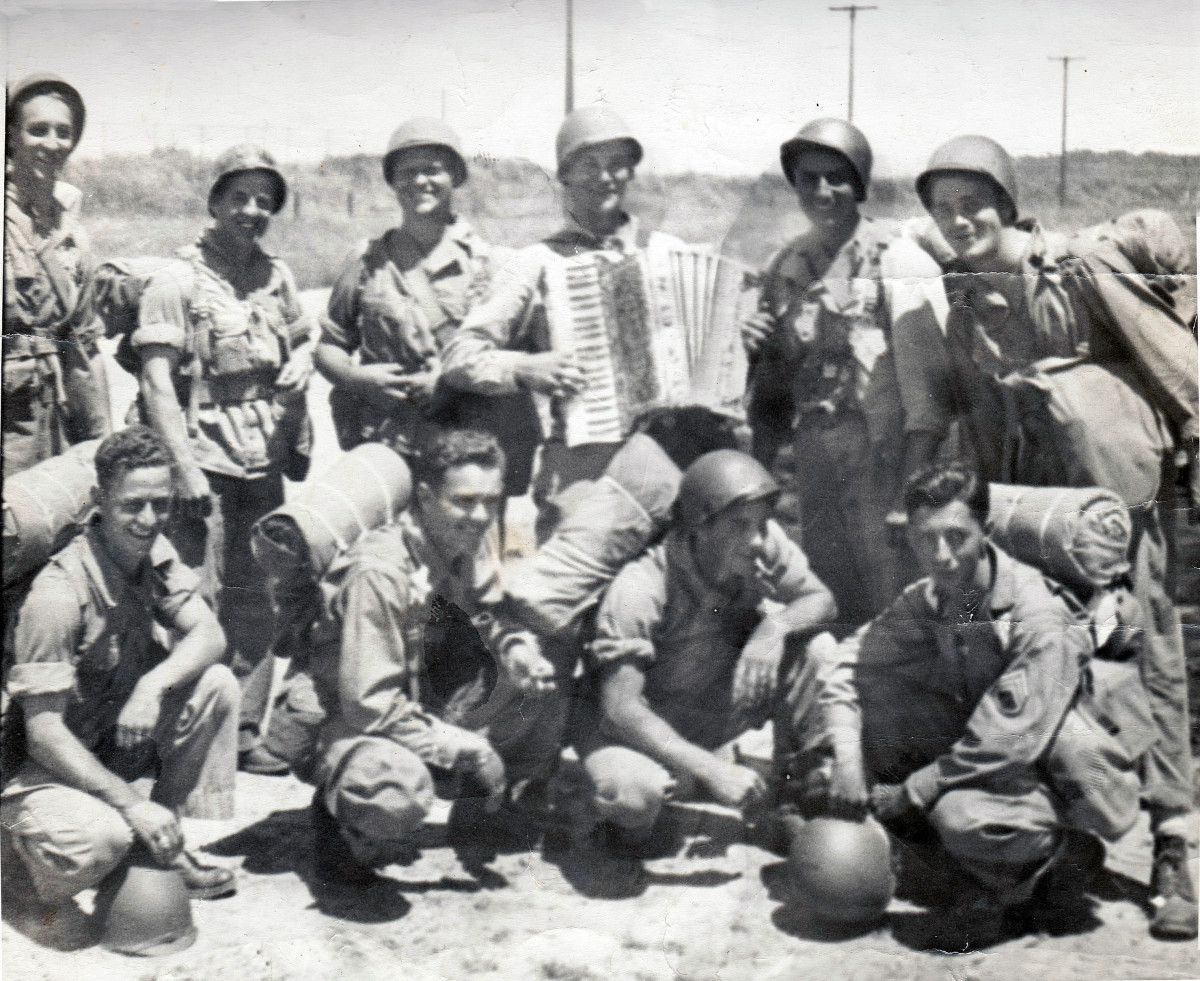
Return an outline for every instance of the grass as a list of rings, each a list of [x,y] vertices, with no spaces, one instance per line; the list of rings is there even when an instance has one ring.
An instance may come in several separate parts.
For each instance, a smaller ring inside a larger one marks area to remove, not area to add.
[[[194,239],[206,220],[205,200],[209,183],[209,162],[181,150],[161,149],[140,157],[113,156],[72,162],[66,177],[85,191],[85,221],[98,256],[166,255]],[[1200,201],[1200,156],[1081,152],[1070,153],[1071,191],[1066,206],[1057,204],[1058,157],[1021,158],[1017,163],[1023,214],[1035,215],[1051,230],[1072,231],[1138,208],[1155,207],[1169,211],[1181,225],[1194,253],[1196,208]],[[293,198],[273,222],[265,247],[289,261],[302,288],[326,287],[357,244],[399,222],[399,209],[382,178],[377,157],[358,156],[284,168]],[[802,226],[790,187],[775,172],[756,178],[719,177],[700,174],[655,175],[643,172],[630,188],[629,209],[645,222],[689,241],[723,241],[727,252],[756,267]],[[554,230],[560,222],[559,188],[553,177],[528,161],[481,158],[471,162],[471,179],[457,191],[457,207],[490,241],[511,246],[528,245]],[[881,218],[905,218],[922,213],[911,180],[881,180],[874,183],[864,211]]]

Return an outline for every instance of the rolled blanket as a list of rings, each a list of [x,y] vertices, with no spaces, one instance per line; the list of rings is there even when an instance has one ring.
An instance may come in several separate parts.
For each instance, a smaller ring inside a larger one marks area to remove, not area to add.
[[[1128,508],[1117,494],[1102,488],[1033,487],[999,484],[990,484],[989,534],[994,543],[1019,560],[1039,568],[1049,576],[1070,587],[1089,591],[1107,587],[1131,570],[1128,552],[1133,530]]]
[[[291,577],[302,566],[320,580],[336,556],[349,549],[363,534],[391,522],[407,506],[411,493],[411,474],[403,458],[382,443],[365,443],[342,455],[324,474],[304,484],[293,499],[259,519],[251,533],[251,549],[256,561],[267,574],[277,578]]]
[[[554,534],[536,554],[515,564],[506,572],[506,592],[513,614],[529,628],[544,636],[568,639],[577,632],[584,614],[599,600],[600,594],[624,564],[637,555],[666,528],[682,474],[654,439],[640,433],[629,437],[595,485],[594,490],[563,516]]]
[[[96,480],[93,462],[100,440],[92,440],[74,445],[62,454],[42,462],[7,479],[3,489],[3,582],[6,587],[29,573],[34,572],[54,554],[68,543],[92,511],[92,491]]]

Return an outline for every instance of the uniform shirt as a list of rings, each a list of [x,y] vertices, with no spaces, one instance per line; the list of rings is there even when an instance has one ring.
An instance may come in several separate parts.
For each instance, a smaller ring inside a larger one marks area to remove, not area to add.
[[[166,538],[160,536],[134,577],[128,578],[109,557],[94,525],[54,556],[36,578],[18,616],[14,640],[15,660],[8,677],[8,693],[14,698],[67,692],[66,726],[93,753],[111,747],[118,716],[140,678],[168,655],[163,631],[179,630],[178,614],[199,592],[199,578],[183,564]]]
[[[292,345],[306,327],[293,274],[283,262],[258,250],[250,264],[251,272],[237,270],[210,232],[204,233],[194,249],[153,275],[140,298],[138,326],[130,338],[136,350],[155,343],[169,346],[181,354],[174,385],[189,428],[189,440],[194,459],[203,470],[239,478],[259,477],[282,467],[290,447],[271,440],[278,414],[272,402],[274,383]],[[203,384],[197,400],[198,419],[188,419],[193,384],[193,358],[202,368]],[[240,286],[253,276],[261,285],[243,293]]]
[[[733,673],[743,647],[766,612],[824,590],[801,550],[773,520],[768,521],[763,578],[739,579],[720,589],[708,584],[696,566],[686,533],[673,529],[663,541],[623,568],[612,582],[598,611],[595,638],[588,647],[589,666],[594,672],[626,661],[645,672],[644,696],[654,710],[676,726],[686,739],[715,744],[722,740],[702,736],[724,728],[711,722],[725,718],[730,711]]]
[[[860,738],[868,770],[880,781],[903,782],[914,804],[930,808],[941,794],[959,786],[1020,786],[1050,743],[1077,691],[1082,667],[1093,651],[1088,628],[1077,623],[1054,585],[1033,568],[988,545],[991,586],[971,609],[951,609],[934,591],[928,578],[910,585],[886,611],[841,643],[820,696],[835,745]]]
[[[322,320],[322,340],[351,353],[358,352],[362,364],[395,364],[408,373],[440,372],[442,351],[469,308],[484,295],[497,263],[509,252],[486,243],[468,223],[460,218],[447,227],[439,243],[425,256],[400,227],[370,242],[344,266],[332,289],[326,315]],[[409,444],[420,439],[423,406],[409,402],[386,410],[363,404],[367,417],[361,421],[367,434],[388,419],[396,431],[388,437]]]
[[[325,608],[313,634],[313,656],[310,667],[322,705],[327,712],[326,741],[353,735],[383,735],[412,751],[425,763],[452,770],[462,745],[477,746],[479,738],[443,721],[422,706],[426,636],[435,597],[442,597],[470,616],[487,648],[497,657],[511,645],[534,642],[531,635],[492,615],[502,598],[498,543],[494,535],[488,535],[476,556],[445,557],[430,543],[418,523],[406,512],[396,524],[370,532],[330,568],[321,585]]]
[[[851,237],[831,254],[818,235],[810,231],[794,239],[772,259],[763,278],[761,305],[776,321],[776,330],[768,342],[766,369],[790,379],[794,404],[802,417],[814,413],[828,416],[844,411],[860,411],[866,416],[874,443],[891,438],[901,427],[901,407],[891,348],[893,306],[907,302],[893,294],[940,273],[936,263],[909,239],[900,236],[892,223],[861,217]]]

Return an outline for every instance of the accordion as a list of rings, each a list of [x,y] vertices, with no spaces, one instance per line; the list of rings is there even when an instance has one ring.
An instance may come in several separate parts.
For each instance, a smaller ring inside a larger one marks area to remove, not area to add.
[[[644,249],[616,260],[609,253],[591,252],[554,263],[546,271],[546,308],[552,349],[572,356],[585,379],[585,390],[563,401],[561,411],[567,446],[623,441],[640,417],[654,411],[673,408],[700,407],[742,420],[748,367],[740,332],[740,321],[756,307],[757,296],[747,269],[709,247],[688,245],[669,236],[654,234]]]

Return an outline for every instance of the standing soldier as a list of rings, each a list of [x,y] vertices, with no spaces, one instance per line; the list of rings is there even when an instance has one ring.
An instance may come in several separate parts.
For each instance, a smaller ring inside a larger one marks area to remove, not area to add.
[[[370,242],[345,265],[333,287],[316,356],[317,367],[332,382],[331,405],[340,446],[348,450],[367,440],[384,440],[405,456],[438,424],[467,425],[497,433],[510,460],[505,489],[510,495],[525,493],[537,439],[536,417],[527,395],[491,400],[439,388],[442,352],[470,306],[485,293],[501,251],[489,245],[453,209],[453,191],[469,178],[458,135],[440,120],[419,118],[404,122],[392,135],[381,167],[403,211],[403,223]]]
[[[898,493],[903,435],[903,416],[892,350],[892,324],[898,301],[894,281],[937,277],[937,265],[893,226],[861,215],[858,206],[867,197],[872,161],[871,148],[858,128],[840,119],[820,119],[808,124],[781,147],[781,166],[811,227],[774,256],[765,273],[760,310],[743,325],[747,350],[758,359],[753,374],[752,422],[758,456],[767,459],[794,428],[794,466],[802,511],[804,548],[816,572],[835,594],[842,620],[853,626],[863,622],[889,602],[909,579],[905,554],[889,545],[886,517]]]
[[[937,150],[917,182],[917,192],[954,254],[944,279],[949,305],[945,334],[929,327],[923,351],[898,352],[901,378],[912,390],[910,400],[939,407],[943,423],[964,416],[975,452],[992,478],[1022,483],[1079,482],[1107,487],[1123,497],[1134,519],[1133,592],[1148,612],[1142,676],[1160,736],[1150,750],[1143,801],[1155,832],[1154,893],[1157,905],[1151,932],[1164,938],[1195,938],[1198,908],[1186,861],[1193,789],[1185,661],[1179,616],[1168,590],[1173,515],[1174,455],[1163,419],[1173,422],[1178,443],[1196,457],[1196,344],[1186,329],[1196,301],[1171,289],[1174,262],[1164,262],[1169,249],[1170,222],[1152,212],[1110,224],[1107,244],[1095,238],[1070,239],[1043,231],[1035,221],[1018,221],[1016,170],[1002,146],[983,136],[953,138]],[[1078,362],[1051,363],[1038,381],[1041,359],[1083,357],[1107,370],[1088,376],[1096,386],[1111,384],[1108,378],[1134,378],[1124,389],[1138,405],[1110,402],[1100,390],[1085,393],[1086,410],[1070,418],[1070,445],[1055,446],[1048,461],[1024,452],[1006,475],[1004,394],[1000,380],[1032,376],[1043,404],[1055,371],[1078,370]],[[1120,237],[1120,251],[1152,258],[1157,275],[1118,274],[1096,260]],[[932,429],[923,440],[909,442],[914,467],[930,454],[940,434]],[[1112,289],[1124,294],[1114,306]]]
[[[93,268],[87,239],[78,221],[81,192],[59,179],[67,159],[80,140],[85,121],[85,104],[76,89],[54,75],[30,75],[9,89],[6,112],[6,180],[4,262],[2,471],[7,477],[63,451],[69,444],[106,435],[111,427],[106,375],[97,344],[98,323],[86,289]]]
[[[558,178],[564,189],[565,226],[540,243],[522,250],[498,277],[488,298],[470,311],[445,354],[445,376],[449,384],[482,395],[534,391],[560,400],[583,390],[583,374],[571,359],[551,349],[546,307],[546,267],[564,258],[597,251],[616,262],[647,244],[636,220],[623,209],[626,190],[643,155],[642,147],[622,119],[602,104],[576,110],[563,121],[556,140]],[[570,488],[580,495],[598,478],[621,445],[617,443],[591,443],[568,448],[558,425],[543,446],[533,491],[538,510],[538,540],[545,541],[571,505]]]
[[[218,158],[207,204],[213,221],[194,246],[181,250],[179,258],[154,275],[141,295],[138,324],[130,339],[141,358],[139,408],[143,419],[167,441],[179,464],[180,510],[168,532],[185,562],[202,570],[205,594],[218,610],[228,641],[232,666],[242,683],[241,766],[250,772],[282,774],[287,767],[267,755],[260,741],[260,726],[269,700],[272,660],[268,655],[272,631],[271,608],[265,585],[250,556],[249,537],[254,521],[283,503],[283,475],[302,480],[307,471],[311,438],[304,395],[312,368],[312,338],[289,267],[259,247],[270,220],[284,205],[288,186],[269,154],[254,146],[237,146]]]

